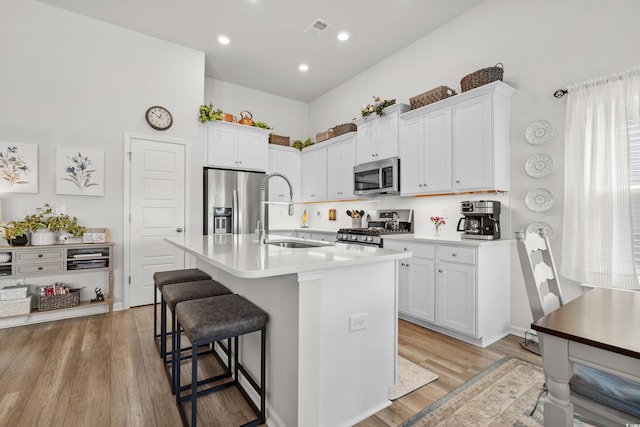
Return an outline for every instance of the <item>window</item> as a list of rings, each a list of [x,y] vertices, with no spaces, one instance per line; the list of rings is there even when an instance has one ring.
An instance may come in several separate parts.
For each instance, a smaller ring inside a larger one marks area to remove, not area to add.
[[[630,180],[632,207],[632,215],[634,242],[633,241],[636,270],[640,275],[640,125],[629,127],[630,145],[630,154],[629,158],[630,166]]]

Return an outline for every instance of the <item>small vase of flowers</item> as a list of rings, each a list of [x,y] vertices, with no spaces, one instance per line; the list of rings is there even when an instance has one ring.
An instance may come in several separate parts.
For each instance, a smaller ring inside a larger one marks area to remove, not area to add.
[[[446,225],[446,222],[444,218],[439,216],[433,216],[429,218],[434,225],[435,234],[434,235],[435,237],[439,237],[440,228],[442,225]]]

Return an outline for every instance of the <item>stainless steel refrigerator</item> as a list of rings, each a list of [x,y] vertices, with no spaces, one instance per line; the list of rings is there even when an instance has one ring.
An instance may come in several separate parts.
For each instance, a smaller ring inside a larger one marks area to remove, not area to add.
[[[255,233],[260,209],[260,189],[265,173],[208,168],[204,168],[204,234],[248,234]]]

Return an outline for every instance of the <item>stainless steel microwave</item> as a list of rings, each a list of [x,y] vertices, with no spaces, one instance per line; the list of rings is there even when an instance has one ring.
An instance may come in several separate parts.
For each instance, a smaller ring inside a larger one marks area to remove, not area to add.
[[[400,175],[399,171],[400,165],[400,159],[396,157],[362,164],[354,166],[354,194],[362,196],[395,195],[400,195]]]

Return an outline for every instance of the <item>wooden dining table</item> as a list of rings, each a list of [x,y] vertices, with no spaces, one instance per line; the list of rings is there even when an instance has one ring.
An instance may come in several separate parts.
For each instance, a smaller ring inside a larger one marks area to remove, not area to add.
[[[612,289],[596,288],[589,291],[557,309],[532,324],[532,328],[543,337],[542,355],[548,393],[544,400],[544,427],[573,426],[574,408],[569,399],[570,393],[569,382],[572,376],[574,363],[593,367],[640,383],[640,292]]]

